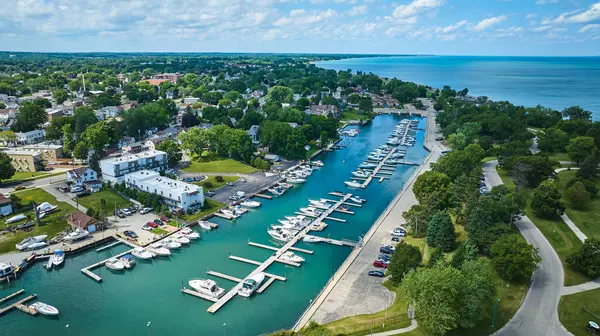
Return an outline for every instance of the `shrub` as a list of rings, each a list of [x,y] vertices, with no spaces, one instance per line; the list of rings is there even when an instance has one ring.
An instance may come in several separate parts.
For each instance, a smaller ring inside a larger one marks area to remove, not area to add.
[[[564,195],[569,202],[573,208],[579,209],[583,209],[589,204],[590,198],[590,193],[586,189],[583,183],[577,182],[565,190]]]
[[[579,250],[568,256],[566,260],[567,264],[574,269],[587,275],[588,277],[593,278],[600,276],[600,259],[597,254],[600,248],[600,241],[596,238],[588,238]]]
[[[216,177],[215,175],[215,180],[218,182],[223,182],[224,180],[223,176],[217,175]]]

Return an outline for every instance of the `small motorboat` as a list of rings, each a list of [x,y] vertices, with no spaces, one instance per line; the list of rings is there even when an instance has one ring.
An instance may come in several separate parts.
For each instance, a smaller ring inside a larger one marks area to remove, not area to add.
[[[175,249],[177,249],[181,248],[182,245],[179,242],[170,240],[165,240],[163,247],[164,247],[170,250]]]
[[[293,184],[301,184],[306,182],[306,179],[297,177],[290,177],[292,178],[287,178],[286,181]]]
[[[359,168],[364,169],[371,169],[377,167],[377,165],[373,163],[363,162],[359,167]]]
[[[109,258],[105,263],[106,267],[111,270],[114,271],[122,271],[125,269],[125,265],[122,262],[115,258]]]
[[[17,222],[18,222],[27,218],[26,216],[22,214],[19,214],[10,218],[5,221],[6,224]]]
[[[390,159],[386,160],[385,164],[392,165],[396,165],[402,163],[398,160],[394,159]]]
[[[280,229],[269,229],[271,230],[267,230],[268,234],[273,238],[280,241],[286,242],[290,241],[293,237],[293,235],[288,231]]]
[[[318,161],[313,161],[312,160],[311,165],[319,167],[323,167],[324,165],[324,163],[320,160],[316,160]]]
[[[136,263],[136,261],[134,257],[130,254],[126,254],[119,258],[119,261],[121,261],[126,269],[129,269],[134,267]]]
[[[43,202],[36,208],[39,214],[46,214],[52,212],[58,208],[58,206],[54,205],[51,204],[47,202]]]
[[[323,240],[319,237],[310,235],[306,235],[303,239],[304,242],[313,243],[322,242]]]
[[[39,236],[30,237],[25,239],[19,243],[15,245],[17,249],[22,251],[25,250],[32,248],[31,245],[42,242],[47,238],[47,235],[37,235]]]
[[[196,291],[200,293],[211,297],[217,299],[223,296],[225,292],[223,288],[218,287],[215,281],[207,279],[193,279],[188,282],[191,287]]]
[[[75,231],[71,232],[66,236],[65,236],[64,240],[73,242],[76,241],[86,238],[89,234],[89,232],[80,228],[77,228]]]
[[[44,248],[45,247],[49,245],[47,244],[49,243],[41,241],[43,242],[37,242],[29,245],[28,248],[28,249],[33,250]]]
[[[59,313],[58,309],[53,306],[47,304],[42,302],[36,302],[30,305],[29,304],[29,308],[33,309],[39,313],[43,315],[54,316],[59,314]]]
[[[63,251],[61,250],[56,250],[53,256],[52,257],[52,264],[55,266],[59,266],[63,264],[64,263],[65,255]]]
[[[161,243],[158,247],[154,247],[154,246],[149,249],[149,251],[158,256],[162,256],[166,257],[171,255],[171,254],[170,250],[164,247],[163,248]]]
[[[152,259],[155,255],[155,254],[149,251],[144,248],[140,247],[138,247],[131,251],[131,256],[132,255],[136,258],[142,260],[148,260]]]
[[[257,208],[261,206],[261,203],[257,201],[247,200],[241,203],[240,204],[240,205],[248,208]]]
[[[206,221],[197,221],[198,225],[203,229],[208,230],[212,230],[212,227],[210,222]],[[190,231],[191,232],[192,230],[188,228]],[[186,231],[185,233],[187,233]],[[185,231],[185,228],[184,229]]]
[[[354,188],[361,188],[362,186],[362,184],[358,182],[354,181],[345,181],[344,184],[349,187]]]
[[[240,217],[240,213],[239,215],[235,210],[226,209],[222,209],[219,211],[229,217],[229,219],[236,219]]]
[[[355,196],[350,197],[349,200],[353,202],[358,204],[362,204],[362,203],[366,202],[366,200],[359,197],[355,195]]]
[[[271,188],[267,189],[268,191],[277,196],[281,196],[285,191],[278,187],[274,187],[276,188]]]
[[[379,156],[369,155],[367,158],[370,160],[376,161],[380,161],[385,157],[383,156]]]
[[[332,206],[328,204],[327,203],[322,201],[323,200],[309,200],[310,204],[317,207],[325,208],[329,208]]]
[[[292,184],[287,183],[283,182],[279,182],[281,183],[278,183],[278,185],[280,188],[287,189],[294,187],[294,185]]]
[[[312,216],[317,216],[321,214],[322,212],[322,211],[316,208],[312,207],[308,207],[306,208],[300,208],[300,211],[305,214]]]
[[[243,283],[242,286],[238,291],[238,295],[242,296],[243,297],[249,297],[259,288],[260,284],[264,281],[265,275],[265,273],[261,272],[248,277]]]
[[[200,234],[194,231],[190,228],[188,227],[184,227],[180,232],[184,237],[190,240],[195,240],[200,238]]]
[[[189,239],[182,234],[173,234],[175,235],[171,236],[173,241],[175,241],[183,245],[184,244],[188,244],[190,243],[190,239]]]
[[[370,172],[360,171],[361,170],[352,172],[352,175],[356,177],[363,178],[368,178],[371,174]]]
[[[284,253],[278,258],[285,261],[295,262],[296,263],[300,263],[305,261],[305,259],[299,256],[292,252],[289,251]]]

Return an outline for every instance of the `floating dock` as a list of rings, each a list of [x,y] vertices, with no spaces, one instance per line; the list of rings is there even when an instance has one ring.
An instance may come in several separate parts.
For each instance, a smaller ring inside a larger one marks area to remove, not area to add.
[[[340,222],[346,222],[346,220],[332,217],[326,217],[322,219],[328,220]],[[296,215],[302,215],[307,217],[316,218],[320,218],[320,216],[314,215],[310,215],[305,213],[299,212],[295,212]],[[333,209],[329,209],[332,211],[333,211]]]
[[[109,249],[120,244],[122,244],[122,241],[120,240],[118,240],[110,244],[103,247],[98,248],[96,251],[97,252],[101,252],[105,250]]]
[[[380,163],[375,167],[371,173],[371,174],[363,183],[361,187],[362,188],[366,188],[370,183],[373,179],[375,175],[376,175],[382,170],[388,170],[391,168],[385,168],[385,163],[396,150],[395,148],[390,151]],[[391,169],[394,170],[395,168]]]
[[[209,301],[216,302],[218,301],[218,299],[207,295],[205,295],[194,290],[184,287],[180,290],[184,293],[201,298]]]
[[[117,259],[126,254],[130,253],[133,250],[128,250],[112,257],[108,258],[96,263],[81,269],[81,272],[98,282],[102,282],[103,278],[91,271],[91,270],[104,265],[107,260],[113,258],[117,258]],[[127,243],[125,244],[129,245],[131,244]],[[121,240],[120,237],[119,240]]]
[[[260,294],[277,279],[273,277],[270,277],[257,291],[258,294]]]
[[[23,293],[24,293],[24,289],[21,289],[5,297],[0,299],[0,304],[5,302]]]
[[[274,197],[265,194],[259,193],[255,194],[256,197],[258,197],[266,199],[271,199]]]
[[[248,244],[252,246],[259,247],[267,249],[274,251],[278,251],[280,249],[279,248],[272,246],[256,243],[252,242],[248,242]],[[314,252],[311,250],[304,249],[292,246],[288,249],[290,250],[305,253],[309,254],[313,254]]]
[[[233,276],[227,275],[219,272],[211,271],[207,271],[207,274],[217,277],[218,277],[235,282],[241,283],[244,280]]]
[[[32,315],[36,315],[37,311],[32,312],[29,307],[25,306],[24,307],[24,303],[33,299],[37,297],[37,294],[33,294],[29,296],[10,305],[6,307],[0,309],[0,315],[2,315],[8,312],[14,308],[16,308],[24,312],[28,313]]]

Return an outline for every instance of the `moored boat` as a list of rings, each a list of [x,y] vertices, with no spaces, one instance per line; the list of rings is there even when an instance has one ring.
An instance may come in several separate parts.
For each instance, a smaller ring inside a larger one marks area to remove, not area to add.
[[[356,177],[363,178],[368,178],[371,174],[370,172],[360,171],[355,171],[351,173],[353,174],[352,175]]]
[[[286,181],[293,184],[301,184],[306,182],[306,179],[297,177],[290,177],[292,178],[287,178]]]
[[[265,273],[262,272],[249,276],[242,284],[242,286],[238,291],[238,295],[242,296],[243,297],[249,297],[258,289],[260,285],[263,281],[265,277]]]
[[[111,270],[116,271],[123,271],[125,268],[125,266],[122,262],[115,258],[109,258],[105,263],[106,267]]]
[[[203,229],[207,230],[211,230],[212,228],[209,222],[207,221],[197,221],[198,225]],[[191,228],[190,231],[191,233]]]
[[[189,286],[193,288],[196,291],[204,295],[217,299],[223,296],[225,292],[223,288],[218,287],[215,281],[208,279],[193,279],[188,282]]]
[[[61,250],[56,250],[52,257],[52,264],[55,266],[59,266],[63,264],[64,262],[65,256],[63,251]]]
[[[240,205],[248,208],[257,208],[261,206],[261,203],[257,201],[247,200],[241,203],[240,204]]]
[[[153,246],[148,250],[158,256],[170,256],[171,254],[170,250],[164,247],[161,246],[163,245],[159,245],[155,247]]]
[[[362,203],[366,202],[366,200],[359,197],[355,195],[349,198],[349,200],[353,202],[358,204],[362,204]]]
[[[183,236],[190,240],[195,240],[199,238],[200,238],[200,234],[188,227],[184,227],[180,232]],[[210,225],[208,225],[209,229],[210,231]],[[201,227],[205,228],[202,226],[201,226]]]
[[[305,261],[305,259],[301,257],[290,251],[287,251],[280,256],[279,259],[292,262],[300,263]]]
[[[290,232],[285,230],[279,229],[269,229],[271,230],[267,230],[268,234],[273,238],[280,241],[287,242],[291,240],[293,236]]]
[[[132,255],[136,258],[142,260],[148,260],[152,259],[155,255],[151,252],[142,247],[138,247],[131,251],[131,255]]]
[[[131,254],[126,254],[119,258],[119,261],[121,261],[126,269],[129,269],[134,267],[136,263],[136,261]]]
[[[345,181],[344,184],[349,187],[354,188],[361,188],[362,186],[362,184],[358,182],[354,181]]]
[[[29,308],[33,309],[39,313],[43,315],[54,316],[59,314],[59,313],[58,309],[53,306],[50,305],[42,302],[36,302],[30,305],[29,304]]]

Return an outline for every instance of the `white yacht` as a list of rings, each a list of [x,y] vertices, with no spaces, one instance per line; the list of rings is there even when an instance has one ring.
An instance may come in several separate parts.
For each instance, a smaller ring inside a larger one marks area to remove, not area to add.
[[[268,234],[273,238],[280,241],[287,242],[291,240],[293,236],[289,231],[278,229],[269,229],[271,230],[267,230]]]
[[[170,256],[171,254],[170,250],[162,246],[162,244],[158,243],[154,243],[156,244],[152,244],[150,249],[148,250],[152,253],[158,256]]]
[[[177,249],[181,248],[182,244],[176,241],[168,240],[168,239],[164,241],[163,247],[164,247],[171,250],[172,249]]]
[[[188,227],[184,227],[180,232],[184,237],[190,240],[195,240],[199,238],[200,238],[200,234],[194,231],[190,228]],[[210,224],[209,227],[210,229]]]
[[[221,212],[226,215],[231,219],[236,219],[240,217],[240,213],[239,215],[235,210],[226,209],[222,209]]]
[[[175,234],[171,236],[171,240],[181,244],[188,244],[190,243],[190,239],[189,239],[182,234]]]
[[[300,210],[301,212],[310,216],[319,216],[322,212],[322,211],[316,208],[312,207],[309,207],[305,208],[300,208]]]
[[[303,239],[304,242],[315,243],[323,241],[320,237],[309,235],[305,235]]]
[[[65,236],[64,240],[73,242],[76,241],[86,238],[89,234],[89,232],[80,228],[77,228],[75,231],[71,232],[67,235]]]
[[[28,249],[33,250],[40,249],[45,247],[48,246],[48,243],[43,241],[41,242],[37,242],[32,244],[28,246]]]
[[[53,255],[52,258],[52,264],[55,266],[59,266],[63,264],[64,263],[65,255],[63,251],[61,250],[56,250]]]
[[[33,247],[31,245],[42,242],[47,238],[47,235],[37,235],[39,236],[30,237],[25,239],[19,243],[15,245],[17,249],[23,251]]]
[[[361,188],[362,186],[362,184],[356,181],[344,181],[345,185],[352,188]]]
[[[380,161],[386,156],[374,155],[370,155],[367,157],[369,160],[376,161]]]
[[[364,169],[372,169],[378,166],[377,165],[377,164],[365,162],[364,162],[360,164],[359,168]]]
[[[301,184],[306,182],[306,179],[298,177],[290,177],[285,180],[288,182],[294,184]]]
[[[119,261],[121,261],[126,269],[128,269],[132,268],[136,265],[136,261],[131,254],[126,254],[119,258]]]
[[[268,191],[277,196],[281,196],[285,191],[278,187],[274,187],[276,188],[269,188]]]
[[[305,261],[305,259],[299,256],[292,252],[289,251],[284,253],[278,258],[285,261],[295,262],[296,263],[300,263]]]
[[[324,165],[324,163],[320,160],[316,160],[318,161],[312,161],[311,164],[312,165],[316,167],[323,167]]]
[[[210,224],[210,222],[206,221],[197,221],[198,225],[203,229],[208,230],[212,230],[212,228]],[[188,228],[190,231],[191,233],[191,229]],[[185,231],[185,228],[184,229]]]
[[[257,201],[247,200],[241,203],[240,204],[240,205],[248,208],[257,208],[261,206],[261,203]]]
[[[120,271],[124,270],[125,266],[122,262],[115,258],[109,258],[105,263],[106,267],[111,270],[116,271]]]
[[[310,204],[313,206],[324,208],[330,208],[331,206],[331,205],[326,203],[321,200],[309,200]]]
[[[349,198],[349,200],[353,202],[358,204],[362,204],[362,203],[366,202],[366,200],[359,197],[355,195]]]
[[[50,305],[40,302],[36,302],[32,304],[28,307],[35,310],[39,313],[43,315],[54,316],[59,314],[59,313],[58,309]]]
[[[352,175],[356,177],[363,178],[368,178],[371,174],[370,172],[360,171],[361,170],[352,172]]]
[[[265,277],[265,273],[261,272],[251,276],[243,282],[242,286],[238,291],[238,295],[242,296],[243,297],[249,297],[258,289],[260,285],[263,281]]]
[[[15,269],[13,265],[9,263],[1,262],[0,263],[0,278],[2,278],[6,277],[10,275],[14,272]]]
[[[132,255],[138,259],[143,260],[148,260],[152,259],[155,255],[155,254],[141,247],[137,247],[132,251],[131,252]]]
[[[218,299],[223,296],[225,292],[223,288],[218,287],[215,281],[208,279],[194,279],[189,281],[189,286],[193,288],[196,291],[207,296]]]

